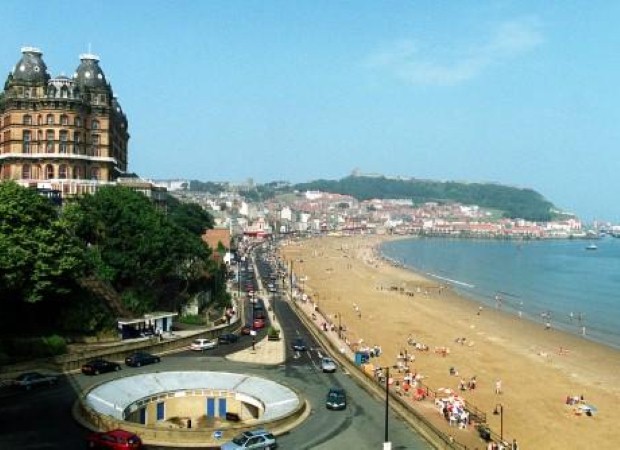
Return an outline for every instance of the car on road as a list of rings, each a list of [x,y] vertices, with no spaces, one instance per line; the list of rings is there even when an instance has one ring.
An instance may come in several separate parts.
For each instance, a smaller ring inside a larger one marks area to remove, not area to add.
[[[136,352],[125,358],[125,365],[133,367],[141,367],[141,366],[155,363],[159,363],[161,360],[159,357],[145,352]]]
[[[226,450],[265,449],[273,449],[277,448],[277,444],[275,436],[270,432],[262,428],[251,431],[246,431],[238,435],[231,440],[221,445],[221,450]]]
[[[216,340],[207,339],[203,338],[198,338],[200,339],[195,339],[189,346],[190,350],[197,351],[201,351],[216,348],[218,343]]]
[[[128,450],[135,450],[144,449],[140,437],[133,433],[120,429],[116,429],[112,431],[91,433],[91,434],[87,436],[87,444],[89,448],[94,449]]]
[[[347,405],[347,398],[345,390],[341,388],[337,387],[331,387],[326,397],[326,408],[332,410],[342,410],[346,409]]]
[[[57,375],[47,374],[42,374],[38,372],[28,372],[19,375],[13,382],[13,385],[18,388],[26,390],[30,390],[36,387],[54,385],[58,383],[59,378]]]
[[[255,318],[253,322],[253,329],[256,330],[261,329],[265,327],[265,319],[263,318]]]
[[[225,333],[219,336],[218,337],[218,343],[221,344],[229,344],[237,342],[238,338],[239,337],[235,334],[231,333]]]
[[[296,337],[292,342],[291,346],[294,351],[306,351],[307,349],[305,342],[301,337]]]
[[[336,364],[334,360],[328,357],[323,357],[321,360],[321,368],[323,372],[335,372],[337,368]]]
[[[81,370],[83,374],[88,375],[98,375],[101,373],[103,373],[121,370],[121,365],[115,362],[108,361],[103,359],[96,359],[88,362],[82,365]]]
[[[241,332],[242,335],[250,335],[253,328],[251,323],[247,323],[242,327]]]

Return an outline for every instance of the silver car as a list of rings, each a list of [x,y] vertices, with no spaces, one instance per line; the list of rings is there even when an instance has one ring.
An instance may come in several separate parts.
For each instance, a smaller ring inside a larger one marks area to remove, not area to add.
[[[321,360],[321,368],[323,372],[335,372],[337,368],[336,363],[331,358],[327,357],[323,357]]]
[[[221,445],[221,450],[234,450],[257,449],[273,449],[277,448],[276,440],[273,434],[264,429],[258,429],[256,430],[243,432],[234,438],[232,440]]]

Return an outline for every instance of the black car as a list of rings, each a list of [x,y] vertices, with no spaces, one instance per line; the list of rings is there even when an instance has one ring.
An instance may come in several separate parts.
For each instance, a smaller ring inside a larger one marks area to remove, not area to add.
[[[86,375],[98,375],[101,373],[103,373],[122,370],[120,364],[102,359],[95,359],[84,364],[81,368],[82,373]]]
[[[218,344],[229,344],[237,342],[238,338],[239,337],[235,334],[231,333],[226,333],[219,336],[218,337]]]
[[[144,352],[137,352],[125,358],[125,363],[127,366],[138,367],[149,364],[156,363],[160,362],[161,359],[157,356]]]
[[[332,410],[342,410],[346,409],[347,403],[347,398],[346,393],[343,388],[336,387],[332,387],[329,391],[326,398],[326,408]]]
[[[30,390],[35,387],[53,385],[57,384],[59,379],[58,375],[46,374],[42,374],[38,372],[27,372],[29,373],[24,373],[18,376],[13,382],[14,386],[26,390]]]
[[[293,340],[292,345],[292,349],[296,351],[306,351],[307,349],[306,345],[303,339],[299,337],[298,337]]]

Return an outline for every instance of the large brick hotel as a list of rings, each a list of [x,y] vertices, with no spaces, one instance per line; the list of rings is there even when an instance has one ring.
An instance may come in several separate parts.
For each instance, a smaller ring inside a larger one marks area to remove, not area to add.
[[[80,62],[72,77],[61,75],[54,78],[50,77],[40,49],[24,46],[21,57],[9,74],[3,90],[0,94],[0,180],[12,179],[23,185],[58,191],[65,197],[95,191],[99,185],[111,183],[126,174],[128,162],[128,122],[99,64],[99,57],[90,53],[80,55]]]

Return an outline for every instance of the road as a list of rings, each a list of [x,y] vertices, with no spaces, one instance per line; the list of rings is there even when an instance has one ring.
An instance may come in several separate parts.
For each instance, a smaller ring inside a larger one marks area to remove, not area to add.
[[[70,410],[79,393],[95,384],[118,377],[153,371],[176,370],[205,370],[239,372],[268,378],[288,386],[303,394],[310,402],[312,411],[308,419],[288,434],[278,437],[279,448],[299,450],[308,449],[328,450],[333,449],[380,449],[384,440],[384,404],[382,400],[371,397],[340,369],[334,374],[321,373],[319,359],[324,352],[304,327],[287,302],[276,296],[275,306],[286,342],[291,342],[294,336],[302,336],[309,349],[304,352],[295,352],[288,348],[286,362],[280,366],[254,365],[229,361],[224,357],[228,353],[251,345],[251,338],[243,335],[236,344],[225,345],[200,353],[184,351],[162,357],[161,363],[139,368],[124,367],[121,372],[88,377],[79,373],[66,375],[57,386],[43,387],[28,392],[0,389],[0,448],[10,450],[59,449],[80,449],[85,447],[84,439],[88,432],[79,426],[71,417]],[[427,449],[432,448],[390,411],[389,416],[389,438],[394,450],[417,449]],[[348,408],[343,411],[330,411],[325,408],[324,403],[327,392],[331,386],[342,386],[348,394]],[[151,445],[150,450],[161,450]]]

